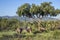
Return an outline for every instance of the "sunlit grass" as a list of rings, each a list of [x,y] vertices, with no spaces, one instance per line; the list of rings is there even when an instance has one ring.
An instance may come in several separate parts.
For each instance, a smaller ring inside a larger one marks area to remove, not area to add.
[[[19,40],[17,39],[24,40],[29,40],[27,39],[34,40],[60,40],[60,30],[55,30],[53,31],[45,32],[34,34],[36,35],[32,34],[25,34],[25,37],[19,38],[20,37],[14,38],[16,37],[12,38],[8,38],[6,39],[13,40]],[[15,32],[16,33],[15,31],[7,31],[5,32],[0,32],[0,36],[1,38],[2,36],[3,40],[6,40],[3,38],[3,35],[9,35],[7,36],[12,35],[13,37]]]
[[[0,32],[0,37],[2,37],[4,35],[12,35],[17,32],[13,31],[2,31],[4,32]]]

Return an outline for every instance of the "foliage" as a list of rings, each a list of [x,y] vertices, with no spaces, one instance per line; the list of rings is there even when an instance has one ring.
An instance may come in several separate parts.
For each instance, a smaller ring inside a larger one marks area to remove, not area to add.
[[[51,2],[44,2],[42,3],[40,4],[42,5],[38,5],[34,4],[30,5],[29,3],[26,3],[21,6],[17,9],[17,12],[18,16],[22,16],[31,17],[35,17],[36,14],[36,17],[40,18],[41,15],[42,17],[45,16],[50,16],[48,15],[53,16],[55,16],[60,13],[60,9],[55,9],[54,6],[50,5],[53,3]]]
[[[30,8],[30,4],[26,3],[25,4],[18,8],[17,14],[20,16],[22,15],[25,16],[30,17],[30,13],[29,12]]]
[[[11,20],[7,19],[3,18],[5,19],[1,19],[0,24],[0,31],[7,30],[16,30],[14,29],[20,26],[20,25],[18,20],[16,19],[9,19]]]
[[[43,30],[47,30],[47,31],[51,30],[60,29],[60,21],[56,20],[58,21],[35,21],[31,23],[32,22],[21,22],[16,19],[9,19],[11,20],[7,19],[1,19],[0,24],[0,31],[11,30],[16,30],[16,28],[20,28],[21,27],[25,28],[26,27],[30,27],[31,29],[29,30],[32,30],[32,33],[37,31],[40,32],[41,32],[41,28]]]
[[[15,19],[9,19],[11,20],[7,19],[1,19],[0,24],[0,40],[20,40],[18,39],[23,40],[60,40],[60,29],[59,31],[60,25],[60,20],[54,21],[42,21],[38,20],[40,21],[35,21],[31,23],[32,22],[28,22],[24,23],[26,22],[21,22]],[[25,26],[29,27],[33,28],[32,29],[31,33],[28,32],[24,29],[21,34],[16,33],[15,29],[16,30],[15,28],[20,28],[21,27],[25,28]],[[38,30],[42,28],[43,28],[47,29],[44,31],[40,30]],[[22,24],[21,25],[21,23],[22,23]],[[5,29],[4,30],[4,28],[5,28]],[[9,29],[9,30],[8,31],[8,29]],[[5,30],[6,30],[6,31],[5,32]],[[10,30],[12,31],[9,31]]]

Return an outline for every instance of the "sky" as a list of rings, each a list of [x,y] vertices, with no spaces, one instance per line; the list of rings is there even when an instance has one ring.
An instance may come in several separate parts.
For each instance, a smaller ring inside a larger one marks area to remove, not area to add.
[[[32,4],[33,3],[38,5],[43,2],[52,2],[52,5],[56,8],[60,9],[60,0],[0,0],[0,16],[16,16],[17,14],[16,15],[17,8],[25,3],[29,3]],[[58,17],[60,17],[59,15]]]

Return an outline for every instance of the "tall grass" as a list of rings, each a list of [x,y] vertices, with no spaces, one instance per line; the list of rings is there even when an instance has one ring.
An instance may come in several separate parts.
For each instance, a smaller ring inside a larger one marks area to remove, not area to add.
[[[0,40],[60,40],[60,30],[53,30],[55,31],[44,32],[33,35],[26,35],[23,37],[18,37],[19,35],[16,37],[15,36],[17,35],[13,35],[16,33],[12,31],[4,32],[0,32],[0,37],[1,35]],[[6,36],[3,36],[4,35]]]

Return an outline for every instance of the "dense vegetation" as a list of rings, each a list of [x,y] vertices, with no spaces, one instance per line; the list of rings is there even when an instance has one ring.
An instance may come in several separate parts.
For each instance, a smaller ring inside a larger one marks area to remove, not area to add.
[[[0,19],[0,40],[5,40],[6,39],[6,40],[19,40],[20,39],[20,40],[28,40],[29,39],[29,40],[60,40],[60,21],[58,20],[57,21],[41,21],[41,20],[40,21],[38,20],[38,21],[35,21],[31,23],[31,22],[20,22],[20,21],[18,21],[17,19]],[[31,33],[27,32],[26,30],[23,30],[21,34],[18,33],[16,33],[16,29],[17,27],[20,28],[22,27],[25,28],[27,26],[27,27],[31,27],[32,29]],[[43,29],[45,29],[44,31]],[[42,28],[44,28],[42,29]],[[22,35],[21,35],[22,34]],[[20,37],[21,36],[21,37]]]
[[[19,21],[17,19],[13,19],[1,18],[0,21],[0,31],[9,30],[13,30],[17,27],[19,26]]]
[[[58,29],[60,28],[60,21],[59,20],[53,21],[44,21],[40,20],[32,22],[26,22],[28,21],[24,22],[26,21],[20,22],[19,20],[15,19],[11,19],[1,18],[0,21],[0,31],[7,30],[12,30],[13,31],[17,29],[15,28],[25,27],[23,28],[27,27],[31,27],[32,28],[32,32],[36,31],[40,31],[41,28],[43,28],[47,30],[51,30]]]
[[[39,20],[31,22],[24,21],[22,22],[19,20],[12,18],[14,19],[11,19],[7,18],[9,19],[5,18],[1,18],[0,16],[0,40],[60,40],[60,20],[54,20],[56,21],[52,20],[54,21],[50,20],[52,21],[47,20],[49,21],[43,21],[39,19]],[[35,15],[38,19],[39,18],[42,16],[42,17],[47,16],[51,15],[49,16],[55,16],[60,13],[60,9],[55,9],[51,4],[51,2],[43,2],[45,3],[41,3],[41,5],[37,5],[33,4],[31,5],[27,3],[19,7],[17,11],[18,16],[22,17],[20,16],[26,17],[24,16],[31,18],[35,17]]]

